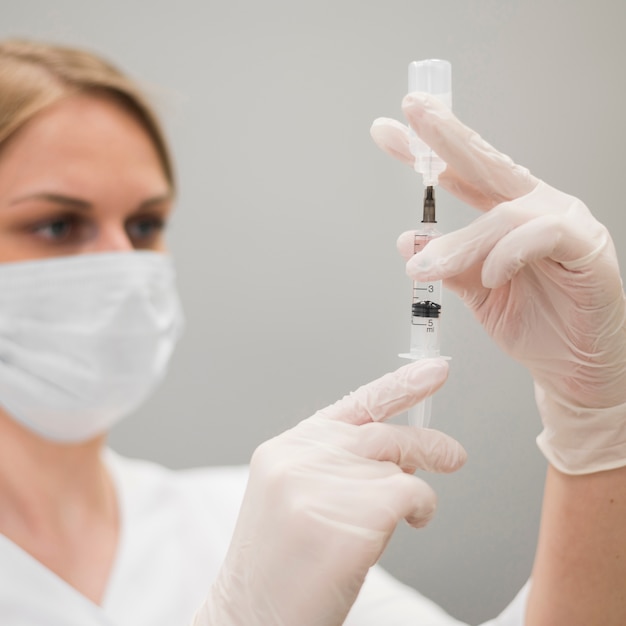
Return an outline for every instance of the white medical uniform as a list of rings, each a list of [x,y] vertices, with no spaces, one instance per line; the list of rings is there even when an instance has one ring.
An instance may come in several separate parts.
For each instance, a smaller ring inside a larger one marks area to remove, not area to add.
[[[191,623],[195,611],[200,605],[225,556],[244,491],[247,474],[247,467],[210,468],[198,470],[172,471],[148,462],[125,459],[108,450],[105,458],[114,478],[121,511],[121,538],[107,590],[101,606],[90,601],[5,537],[0,534],[0,625],[5,626],[185,626]],[[463,626],[433,603],[394,579],[380,568],[373,568],[345,624],[351,626]],[[524,589],[510,607],[497,619],[483,626],[523,626]]]

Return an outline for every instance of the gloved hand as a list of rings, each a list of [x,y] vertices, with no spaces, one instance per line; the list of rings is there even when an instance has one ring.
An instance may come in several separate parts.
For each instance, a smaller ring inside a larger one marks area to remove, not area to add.
[[[558,470],[573,475],[626,466],[626,305],[615,250],[607,229],[594,219],[584,203],[539,181],[458,121],[451,112],[428,94],[412,93],[404,98],[403,110],[414,131],[448,164],[439,184],[464,201],[485,212],[469,226],[431,241],[426,248],[407,262],[407,273],[415,280],[444,280],[444,285],[458,293],[487,331],[505,351],[529,368],[535,383],[535,394],[544,429],[537,440],[541,451]],[[414,160],[408,149],[407,128],[396,121],[382,118],[375,121],[370,132],[376,143],[386,152],[408,164]],[[411,258],[413,235],[405,232],[398,244],[406,258]]]
[[[429,485],[411,474],[417,468],[445,473],[459,469],[466,457],[461,445],[441,432],[379,422],[404,410],[440,388],[447,375],[447,364],[441,358],[415,362],[358,389],[348,396],[259,447],[252,456],[249,481],[231,545],[218,578],[195,619],[194,626],[334,626],[342,624],[371,566],[376,563],[400,519],[404,518],[416,528],[425,525],[434,514],[436,497]]]

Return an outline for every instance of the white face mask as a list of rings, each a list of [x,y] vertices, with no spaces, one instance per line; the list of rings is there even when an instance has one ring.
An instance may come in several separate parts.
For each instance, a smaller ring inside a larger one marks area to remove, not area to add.
[[[167,364],[183,325],[181,306],[176,292],[174,267],[169,255],[144,251],[83,255],[13,263],[0,264],[0,404],[13,419],[45,438],[66,442],[83,441],[107,431],[111,426],[134,410],[155,388],[165,373]]]

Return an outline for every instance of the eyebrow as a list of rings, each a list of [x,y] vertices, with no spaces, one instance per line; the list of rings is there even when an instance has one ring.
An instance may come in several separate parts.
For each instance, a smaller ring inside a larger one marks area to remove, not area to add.
[[[87,201],[81,199],[54,193],[42,192],[18,197],[10,202],[9,207],[23,202],[35,200],[40,200],[63,205],[70,206],[74,208],[86,210],[92,208],[92,204]]]
[[[88,210],[94,207],[91,203],[82,199],[55,193],[42,192],[19,197],[11,201],[8,206],[12,206],[26,201],[39,200],[64,205],[70,208],[82,210]],[[172,200],[172,192],[166,192],[164,194],[150,198],[141,203],[139,208],[142,209],[154,204]]]

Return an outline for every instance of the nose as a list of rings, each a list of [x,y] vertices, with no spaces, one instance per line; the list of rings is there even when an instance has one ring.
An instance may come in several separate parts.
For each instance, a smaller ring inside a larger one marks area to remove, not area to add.
[[[101,225],[97,236],[90,247],[92,252],[103,252],[130,251],[134,248],[124,225],[119,223],[106,223]]]

